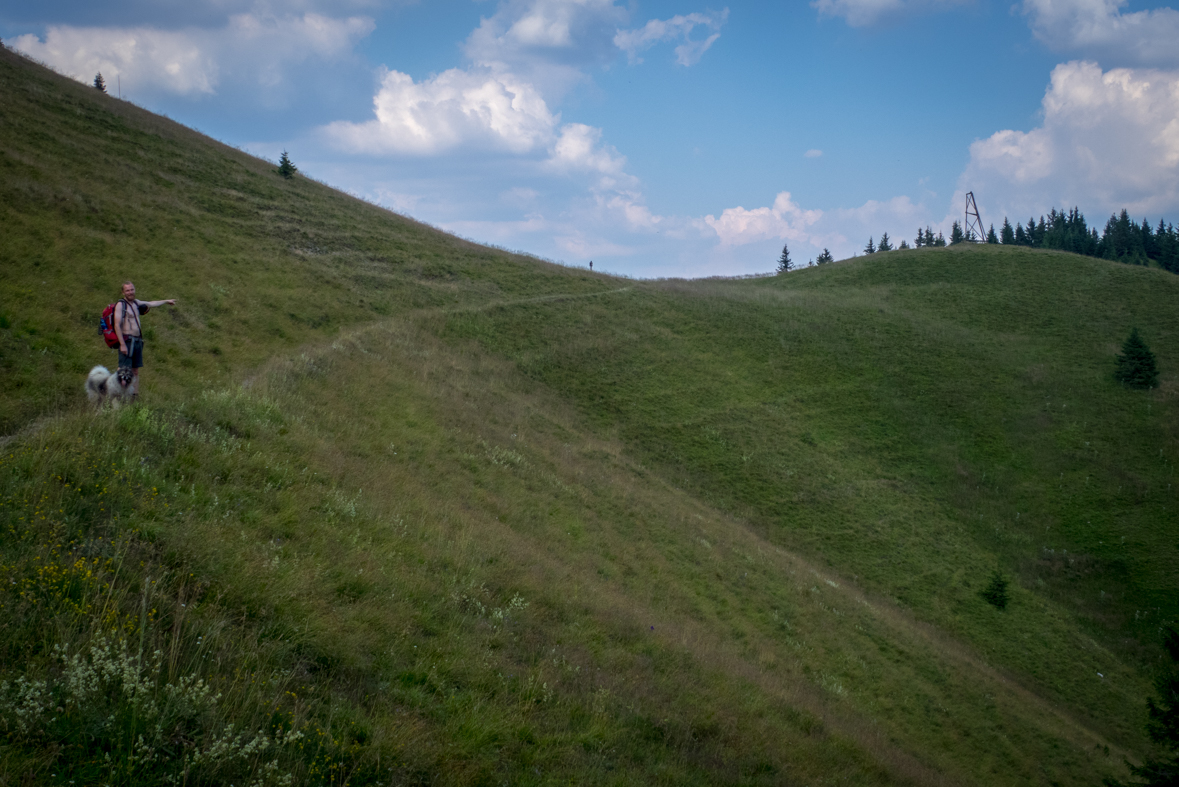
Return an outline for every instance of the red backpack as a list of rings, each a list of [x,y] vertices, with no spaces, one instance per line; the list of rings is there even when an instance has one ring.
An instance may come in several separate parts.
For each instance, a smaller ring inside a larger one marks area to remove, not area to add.
[[[118,348],[120,344],[118,336],[115,330],[115,310],[117,306],[121,301],[117,301],[108,305],[102,312],[99,329],[108,347],[113,349]],[[136,310],[136,318],[138,322],[139,315],[147,311],[147,307],[140,306]]]

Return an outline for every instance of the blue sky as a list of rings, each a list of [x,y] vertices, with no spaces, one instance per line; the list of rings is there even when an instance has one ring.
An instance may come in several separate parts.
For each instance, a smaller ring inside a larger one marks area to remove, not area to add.
[[[463,236],[565,262],[640,277],[734,275],[771,270],[784,243],[801,264],[828,247],[838,259],[861,251],[870,236],[912,240],[919,226],[944,231],[962,215],[965,191],[974,191],[985,224],[1021,220],[1075,204],[1097,225],[1124,206],[1137,218],[1179,220],[1179,12],[1170,7],[1110,0],[1019,0],[1013,4],[965,0],[836,0],[708,5],[706,0],[333,0],[127,0],[104,3],[0,0],[0,35],[6,44],[88,83],[99,70],[115,93],[273,161],[285,149],[305,174]]]

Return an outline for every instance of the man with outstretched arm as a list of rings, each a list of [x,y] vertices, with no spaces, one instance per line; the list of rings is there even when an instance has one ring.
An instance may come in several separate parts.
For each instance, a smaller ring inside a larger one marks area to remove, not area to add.
[[[114,329],[119,341],[118,365],[132,368],[134,376],[133,398],[138,397],[139,389],[140,371],[143,364],[143,340],[140,322],[140,317],[150,309],[164,305],[175,305],[175,299],[144,301],[135,298],[135,286],[130,280],[122,284],[122,298],[116,305],[113,317]]]

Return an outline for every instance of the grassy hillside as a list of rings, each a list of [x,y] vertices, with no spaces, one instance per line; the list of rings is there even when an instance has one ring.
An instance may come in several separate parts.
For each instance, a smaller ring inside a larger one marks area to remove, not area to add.
[[[6,53],[0,54],[0,418],[5,438],[0,477],[0,784],[118,783],[479,784],[1098,784],[1147,751],[1142,725],[1160,623],[1175,619],[1176,283],[1167,273],[1049,252],[975,247],[896,252],[762,280],[626,282],[475,246],[300,178],[285,182],[269,165]],[[177,307],[149,313],[144,403],[95,415],[79,391],[91,364],[114,365],[93,324],[127,277],[146,299],[177,297]],[[1160,357],[1162,387],[1129,392],[1112,381],[1113,355],[1134,324]],[[997,568],[1013,579],[1011,605],[999,612],[977,594]]]
[[[349,326],[423,307],[480,303],[492,298],[525,297],[559,287],[572,293],[603,288],[602,279],[479,247],[301,178],[288,181],[276,176],[275,167],[131,105],[43,71],[5,49],[0,85],[5,100],[0,155],[0,214],[5,230],[0,247],[0,267],[15,274],[2,282],[3,369],[12,395],[0,402],[0,429],[9,433],[36,415],[57,411],[74,400],[77,376],[111,355],[89,340],[97,323],[93,311],[119,297],[120,282],[133,277],[143,299],[182,298],[181,307],[144,322],[156,371],[155,384],[184,391],[199,379],[222,382],[284,348],[291,349]]]

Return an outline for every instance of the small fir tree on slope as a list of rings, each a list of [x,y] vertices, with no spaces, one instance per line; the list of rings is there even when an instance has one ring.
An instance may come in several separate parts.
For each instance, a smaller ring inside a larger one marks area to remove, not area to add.
[[[1116,379],[1126,385],[1135,388],[1152,388],[1158,385],[1158,373],[1155,357],[1140,336],[1136,328],[1133,328],[1122,349],[1122,353],[1117,357]]]
[[[298,169],[289,158],[286,150],[284,150],[281,156],[278,169],[278,173],[287,179],[292,179]]]
[[[100,71],[96,75],[93,82],[93,87],[101,92],[105,94],[108,92],[106,86],[105,81]]]
[[[981,597],[997,609],[1004,610],[1008,604],[1009,598],[1008,588],[1009,582],[999,570],[995,570],[992,575],[987,587],[980,592]]]
[[[794,267],[789,255],[788,245],[784,244],[780,257],[777,264],[777,272],[780,273],[789,272]]]

